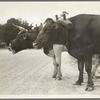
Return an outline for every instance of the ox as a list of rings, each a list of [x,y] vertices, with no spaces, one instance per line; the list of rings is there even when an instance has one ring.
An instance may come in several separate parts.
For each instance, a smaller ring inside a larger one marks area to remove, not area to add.
[[[36,27],[32,30],[28,31],[22,27],[20,26],[19,26],[12,24],[16,27],[19,28],[20,32],[17,34],[16,38],[9,43],[9,47],[8,48],[11,52],[12,50],[13,55],[14,54],[25,49],[28,49],[33,48],[33,45],[32,45],[36,38],[39,32],[39,27]]]
[[[25,28],[12,24],[20,30],[20,31],[15,39],[10,43],[9,50],[11,50],[14,54],[22,50],[29,48],[33,48],[33,45],[32,44],[36,38],[39,32],[40,28],[41,27],[35,27],[33,30],[29,31],[25,29],[23,29]],[[55,57],[54,56],[54,52],[52,46],[50,47],[44,47],[43,49],[45,54],[49,56],[54,58],[53,61],[54,65],[56,66]],[[98,55],[95,55],[96,61],[96,63],[93,70],[93,77],[95,74],[95,72],[99,64],[99,62]],[[55,66],[53,78],[57,78],[56,76],[57,74],[57,69],[58,71],[57,66],[56,68]],[[67,28],[70,28],[71,23],[69,23],[71,22],[67,20],[67,24],[69,24],[65,27]],[[67,50],[65,46],[63,46],[63,51],[66,51]],[[61,76],[60,78],[58,77],[58,79],[61,79]],[[59,20],[57,23],[59,24]],[[64,27],[66,24],[65,22],[65,24]]]
[[[69,54],[77,59],[78,61],[79,77],[75,84],[80,86],[83,81],[83,71],[84,65],[85,63],[85,67],[88,77],[87,85],[86,90],[88,91],[92,91],[94,88],[93,84],[91,71],[92,67],[92,54],[100,54],[100,20],[100,16],[98,15],[81,14],[74,17],[69,18],[69,19],[72,23],[73,27],[69,26],[72,25],[68,23],[69,29],[68,27],[64,27],[58,22],[56,22],[51,19],[50,18],[45,21],[45,25],[44,26],[41,30],[35,41],[33,45],[37,48],[43,47],[44,48],[49,48],[49,50],[53,49],[54,57],[53,55],[55,68],[56,69],[58,70],[54,72],[55,77],[58,73],[58,78],[61,79],[61,53],[65,45],[67,49]]]

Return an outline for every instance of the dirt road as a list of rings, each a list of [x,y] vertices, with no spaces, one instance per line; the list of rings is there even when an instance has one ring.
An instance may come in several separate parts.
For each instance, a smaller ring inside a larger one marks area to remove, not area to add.
[[[87,75],[88,74],[84,73],[84,82],[81,86],[77,86],[73,85],[77,79],[78,77],[78,70],[76,60],[74,59],[66,52],[62,54],[62,68],[63,80],[59,81],[52,78],[53,70],[53,66],[52,59],[45,55],[42,50],[24,50],[16,54],[13,54],[7,50],[0,50],[0,95],[100,95],[100,79],[94,79],[94,82],[95,86],[94,91],[90,92],[85,91],[86,84],[87,80]]]

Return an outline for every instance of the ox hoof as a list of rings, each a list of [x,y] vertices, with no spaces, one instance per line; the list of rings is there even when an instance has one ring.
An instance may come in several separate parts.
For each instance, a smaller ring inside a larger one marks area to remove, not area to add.
[[[58,80],[62,80],[62,78],[60,77],[58,77]]]
[[[86,91],[93,91],[94,89],[93,85],[92,87],[88,86],[87,86],[85,90]]]
[[[52,75],[52,78],[56,78],[56,75]]]
[[[55,79],[59,80],[62,80],[61,76],[58,76],[54,79],[57,80]]]
[[[81,85],[81,82],[79,81],[77,81],[73,84],[76,85]]]

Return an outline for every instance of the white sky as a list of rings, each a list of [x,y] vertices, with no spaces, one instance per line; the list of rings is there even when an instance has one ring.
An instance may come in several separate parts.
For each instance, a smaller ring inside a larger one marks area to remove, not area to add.
[[[6,23],[7,20],[11,18],[20,18],[26,21],[31,24],[31,23],[38,24],[38,25],[43,22],[45,21],[45,19],[49,17],[50,18],[54,18],[55,20],[55,16],[56,14],[60,14],[64,11],[67,11],[69,14],[68,13],[67,18],[73,16],[77,15],[78,14],[100,14],[100,1],[91,2],[87,1],[89,2],[82,1],[78,2],[71,1],[73,2],[67,1],[65,2],[0,2],[0,23]]]

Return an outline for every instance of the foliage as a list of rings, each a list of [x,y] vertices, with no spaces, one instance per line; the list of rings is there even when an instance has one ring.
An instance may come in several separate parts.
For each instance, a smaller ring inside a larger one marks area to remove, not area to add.
[[[32,28],[32,25],[28,25],[30,24],[26,22],[28,21],[24,21],[20,19],[10,18],[12,19],[7,20],[7,23],[2,25],[1,23],[0,26],[0,41],[2,41],[6,43],[8,45],[10,41],[14,39],[20,30],[13,26],[12,23],[16,25],[22,26],[23,27],[29,30],[33,29]]]

